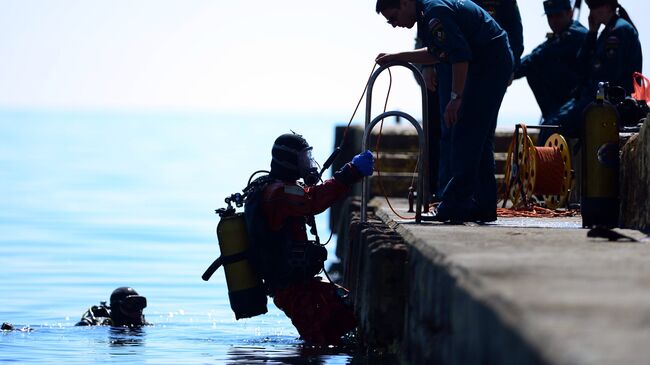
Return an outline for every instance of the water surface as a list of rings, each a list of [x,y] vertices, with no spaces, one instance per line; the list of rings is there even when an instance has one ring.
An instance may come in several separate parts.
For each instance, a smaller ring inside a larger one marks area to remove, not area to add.
[[[0,321],[33,328],[33,332],[5,332],[0,334],[0,362],[27,364],[66,363],[70,364],[129,363],[183,364],[234,363],[342,364],[365,362],[352,347],[316,349],[304,345],[288,319],[269,302],[269,314],[236,322],[229,306],[223,272],[219,270],[207,284],[199,277],[219,252],[214,230],[218,219],[213,210],[223,206],[223,197],[242,189],[252,171],[268,168],[270,150],[274,137],[291,129],[303,133],[315,149],[315,157],[323,162],[332,148],[335,120],[310,116],[232,116],[126,113],[0,111]],[[88,306],[107,300],[113,288],[130,285],[149,299],[144,315],[154,326],[132,331],[102,327],[73,327]],[[322,237],[328,237],[326,214],[317,218]]]

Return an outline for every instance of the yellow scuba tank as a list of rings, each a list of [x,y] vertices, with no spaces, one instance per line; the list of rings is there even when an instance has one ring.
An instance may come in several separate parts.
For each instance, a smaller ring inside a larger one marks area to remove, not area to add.
[[[203,280],[207,281],[218,268],[223,265],[227,284],[230,304],[237,320],[243,318],[250,318],[267,312],[267,299],[264,285],[254,269],[249,258],[250,245],[245,220],[243,213],[236,213],[234,208],[230,205],[230,201],[227,197],[228,207],[217,210],[221,218],[217,226],[217,235],[221,252],[221,256],[212,263],[202,276]]]
[[[584,113],[584,122],[582,130],[582,176],[581,207],[582,227],[603,226],[614,227],[618,225],[619,200],[618,196],[619,160],[619,139],[618,114],[616,108],[604,98],[606,84],[600,82],[596,101],[586,107]]]

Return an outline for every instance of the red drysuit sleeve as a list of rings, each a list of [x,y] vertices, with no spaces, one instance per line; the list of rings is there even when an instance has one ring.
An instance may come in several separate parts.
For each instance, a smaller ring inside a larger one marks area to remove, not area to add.
[[[343,197],[348,191],[350,187],[332,178],[321,184],[304,188],[294,183],[278,182],[269,185],[265,190],[263,196],[262,207],[265,217],[270,229],[275,230],[280,230],[289,217],[303,217],[317,214],[322,212],[332,205],[335,201]]]

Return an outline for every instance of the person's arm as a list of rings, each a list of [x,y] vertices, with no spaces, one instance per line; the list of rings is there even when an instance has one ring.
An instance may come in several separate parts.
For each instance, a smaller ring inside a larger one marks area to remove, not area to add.
[[[529,71],[531,67],[534,63],[534,57],[535,57],[534,53],[532,53],[522,58],[520,63],[518,67],[515,68],[513,75],[513,79],[516,80],[521,78],[527,76]]]
[[[546,41],[538,46],[529,54],[522,58],[520,64],[514,68],[514,79],[517,79],[528,76],[528,72],[535,72],[539,70],[540,66],[544,65],[547,61],[553,59],[553,56],[549,56],[548,54],[553,48],[549,40]]]
[[[458,112],[462,103],[462,96],[464,91],[465,83],[467,76],[469,64],[468,62],[459,62],[452,65],[452,96],[445,110],[444,120],[447,127],[453,126],[458,120]]]
[[[625,88],[628,95],[634,92],[632,77],[632,73],[641,71],[641,62],[640,48],[637,34],[631,28],[616,28],[610,33],[605,41],[605,54],[601,56],[602,65],[596,74],[600,80],[608,81],[613,86],[620,86]]]
[[[270,229],[275,230],[280,230],[286,222],[287,218],[314,215],[322,212],[325,210],[338,199],[345,195],[349,189],[348,186],[333,178],[327,180],[323,183],[312,187],[304,188],[296,184],[284,183],[267,188],[270,191],[265,191],[261,205],[263,211]]]
[[[279,182],[267,187],[263,193],[262,209],[271,230],[280,230],[288,217],[308,216],[318,214],[326,210],[337,200],[343,197],[354,183],[358,182],[365,176],[371,175],[374,167],[374,159],[371,151],[366,151],[355,156],[352,161],[346,164],[338,171],[334,173],[334,177],[327,180],[324,183],[304,188],[296,184]]]
[[[597,40],[597,32],[590,30],[587,34],[577,54],[577,66],[576,70],[583,84],[587,80],[589,69],[590,71],[590,61],[595,55],[596,46]]]
[[[382,53],[377,56],[376,61],[379,65],[383,65],[392,62],[407,62],[425,65],[430,65],[435,64],[439,62],[438,58],[431,54],[426,47],[425,48],[415,49],[415,50],[396,53]]]
[[[597,21],[595,17],[590,13],[588,17],[588,32],[580,49],[577,56],[578,62],[582,67],[580,67],[580,71],[585,71],[588,69],[587,65],[590,59],[594,56],[595,52],[598,32],[602,22]]]
[[[422,73],[425,83],[426,87],[431,91],[435,92],[437,90],[438,80],[436,71],[434,67],[425,67],[422,69]]]
[[[520,63],[521,56],[523,53],[524,49],[523,28],[519,9],[518,8],[516,0],[512,0],[512,2],[505,7],[506,14],[502,17],[503,21],[502,27],[507,33],[514,58],[514,69],[517,69]]]

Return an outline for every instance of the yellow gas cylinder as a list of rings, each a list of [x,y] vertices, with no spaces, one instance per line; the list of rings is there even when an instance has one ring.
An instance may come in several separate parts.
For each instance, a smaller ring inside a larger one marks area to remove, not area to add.
[[[227,283],[230,305],[237,319],[253,317],[267,312],[267,298],[263,283],[255,271],[249,258],[249,253],[250,244],[243,213],[235,213],[233,209],[219,212],[221,218],[217,226],[217,234],[221,255],[206,271],[203,276],[204,281],[208,279],[223,264]]]
[[[603,226],[614,227],[618,225],[619,202],[618,197],[619,151],[618,114],[615,107],[604,99],[604,84],[600,83],[596,100],[584,109],[584,122],[582,130],[582,156],[581,211],[583,227]]]

